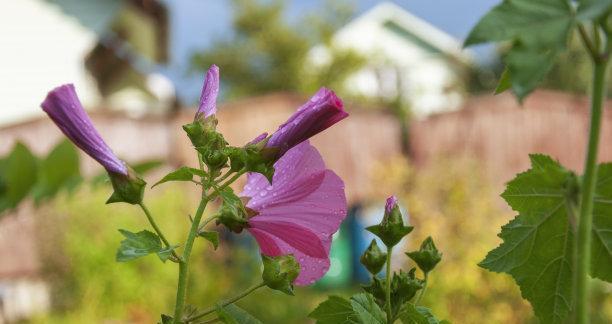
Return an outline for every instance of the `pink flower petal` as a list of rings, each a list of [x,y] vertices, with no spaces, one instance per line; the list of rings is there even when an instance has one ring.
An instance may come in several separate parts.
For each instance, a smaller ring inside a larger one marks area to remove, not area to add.
[[[261,220],[257,217],[255,217],[249,221],[250,228],[256,229],[267,233],[285,242],[297,250],[309,256],[317,258],[328,258],[328,252],[323,246],[319,237],[310,230],[302,226],[293,223],[282,221],[277,221]]]

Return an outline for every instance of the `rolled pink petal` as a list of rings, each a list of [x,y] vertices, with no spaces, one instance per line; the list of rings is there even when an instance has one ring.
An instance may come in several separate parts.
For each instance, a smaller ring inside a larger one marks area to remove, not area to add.
[[[385,209],[386,213],[391,213],[394,208],[397,204],[398,200],[396,196],[395,195],[391,195],[393,196],[388,197],[386,201]]]
[[[347,206],[343,181],[332,171],[327,169],[318,151],[306,141],[296,146],[290,150],[276,162],[272,186],[262,174],[250,173],[242,195],[251,198],[246,206],[259,214],[249,219],[248,231],[252,234],[258,243],[262,254],[270,256],[293,254],[301,268],[300,273],[295,282],[296,285],[309,285],[321,278],[328,270],[330,265],[329,254],[333,234],[338,231],[339,226],[346,216]]]
[[[343,108],[343,103],[341,99],[336,96],[334,92],[326,88],[321,88],[308,102],[303,105],[283,124],[279,128],[271,137],[266,147],[275,147],[279,149],[279,157],[290,149],[324,130],[348,116],[348,114]]]
[[[78,98],[73,84],[65,84],[50,91],[41,105],[42,108],[60,129],[73,143],[90,156],[97,161],[109,172],[126,175],[128,174],[128,170],[126,166],[112,151],[102,138],[93,125],[89,117],[83,108]]]
[[[215,114],[217,110],[216,103],[217,98],[219,90],[219,68],[213,64],[207,72],[204,83],[201,95],[200,100],[199,108],[196,114],[196,119],[201,116],[205,118]]]

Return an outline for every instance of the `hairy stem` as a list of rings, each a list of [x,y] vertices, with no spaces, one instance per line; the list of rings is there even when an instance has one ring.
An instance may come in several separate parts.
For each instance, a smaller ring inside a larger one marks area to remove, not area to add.
[[[597,175],[597,158],[601,124],[602,110],[602,104],[605,93],[606,74],[607,66],[607,60],[601,60],[594,56],[594,68],[591,100],[590,125],[588,147],[586,156],[584,176],[581,188],[580,211],[580,215],[578,227],[577,248],[576,291],[576,318],[575,323],[581,324],[585,324],[589,323],[589,283],[588,278],[591,259],[591,245],[593,200]]]
[[[176,324],[180,323],[186,299],[188,270],[189,268],[189,261],[193,244],[197,234],[200,222],[208,201],[209,200],[203,196],[192,222],[190,231],[184,246],[183,256],[179,264],[179,275],[176,300],[173,322]]]
[[[387,248],[386,265],[386,304],[387,323],[389,324],[393,323],[392,315],[391,302],[391,258],[393,246]]]
[[[234,303],[243,298],[247,296],[256,290],[266,285],[264,282],[261,282],[249,288],[243,292],[227,300],[220,303],[216,306],[210,307],[194,315],[188,319],[190,321],[198,319],[210,314],[216,311],[218,307],[223,307]]]
[[[170,247],[171,246],[169,242],[166,238],[163,233],[159,227],[156,223],[152,215],[146,206],[143,202],[140,202],[139,205],[143,211],[147,218],[150,224],[151,225],[166,247]],[[176,261],[180,260],[180,258],[173,249],[172,254],[172,255]]]

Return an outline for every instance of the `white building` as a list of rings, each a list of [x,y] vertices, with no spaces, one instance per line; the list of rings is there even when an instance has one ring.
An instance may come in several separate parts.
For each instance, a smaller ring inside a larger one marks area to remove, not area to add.
[[[101,95],[95,80],[85,66],[87,58],[98,45],[104,45],[104,37],[108,37],[111,24],[116,22],[121,13],[131,14],[135,9],[122,0],[88,1],[72,0],[13,0],[0,2],[0,83],[0,126],[29,119],[41,114],[40,104],[50,89],[65,83],[74,83],[79,96],[85,107],[110,106],[118,106],[136,112],[175,95],[171,83],[152,70],[154,63],[144,69],[134,68],[145,77],[147,89],[127,87],[105,98]],[[118,55],[128,41],[121,43],[120,48],[109,48]],[[153,96],[161,93],[163,98]],[[137,49],[129,54],[138,53]]]
[[[331,40],[334,47],[351,49],[367,58],[367,66],[347,80],[346,90],[368,97],[380,97],[391,99],[399,97],[408,104],[415,115],[422,116],[435,112],[459,108],[463,98],[463,85],[462,72],[471,60],[471,54],[461,49],[461,43],[449,35],[392,3],[386,2],[376,6],[337,31]],[[327,49],[323,46],[316,46],[311,53],[314,62],[325,62],[329,56]]]

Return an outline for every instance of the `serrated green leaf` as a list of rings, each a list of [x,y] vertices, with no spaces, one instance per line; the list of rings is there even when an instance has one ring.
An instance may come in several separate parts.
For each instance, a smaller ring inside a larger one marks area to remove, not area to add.
[[[219,233],[215,231],[202,231],[198,233],[199,236],[205,239],[210,242],[213,246],[215,251],[218,247],[219,243]]]
[[[341,297],[332,295],[328,297],[328,299],[317,306],[308,316],[311,318],[315,319],[317,324],[347,324],[358,323],[356,316],[350,301]]]
[[[450,323],[444,320],[442,321],[438,320],[432,313],[430,309],[422,306],[415,306],[410,303],[406,303],[400,312],[399,317],[403,324],[437,324]]]
[[[119,232],[126,238],[121,243],[116,255],[116,262],[126,262],[149,254],[161,252],[162,248],[161,240],[155,233],[145,230],[135,233],[123,229],[119,229]]]
[[[553,47],[561,48],[565,47],[570,30],[574,23],[574,17],[571,6],[566,0],[507,0],[496,6],[483,17],[472,30],[465,41],[466,46],[482,43],[512,40],[517,40],[524,45],[530,47],[548,48]]]
[[[223,307],[219,307],[217,310],[217,314],[221,322],[227,324],[261,324],[262,322],[257,319],[241,308],[233,304],[230,304]]]
[[[77,151],[74,146],[68,140],[64,140],[57,145],[40,164],[37,183],[32,192],[34,198],[37,203],[53,197],[62,189],[72,190],[81,181],[79,163],[79,156]]]
[[[37,174],[38,162],[36,158],[24,144],[20,143],[16,143],[11,152],[5,159],[2,165],[2,173],[0,176],[4,189],[0,197],[0,212],[16,207],[27,195],[37,181]]]
[[[360,323],[369,324],[381,324],[386,323],[385,313],[383,312],[375,301],[373,296],[369,294],[365,293],[361,293],[351,297],[350,303]]]
[[[153,187],[166,182],[173,181],[192,181],[194,176],[201,176],[199,177],[205,176],[205,173],[201,170],[189,167],[182,167],[178,169],[169,173],[165,176],[159,181],[152,186]]]
[[[605,163],[598,166],[598,174],[595,195],[593,213],[591,258],[591,276],[608,282],[612,282],[612,163]]]
[[[519,45],[514,45],[504,58],[508,72],[509,82],[513,92],[521,102],[527,96],[538,86],[553,66],[557,52],[552,50],[546,49],[543,50],[524,47]]]
[[[574,236],[570,227],[570,210],[574,210],[577,181],[575,175],[547,156],[541,155],[531,155],[532,169],[520,174],[510,182],[502,196],[519,215],[502,228],[500,235],[504,242],[498,247],[490,252],[480,266],[491,271],[509,273],[520,287],[523,297],[531,303],[535,313],[543,323],[562,323],[572,308],[573,254]]]

